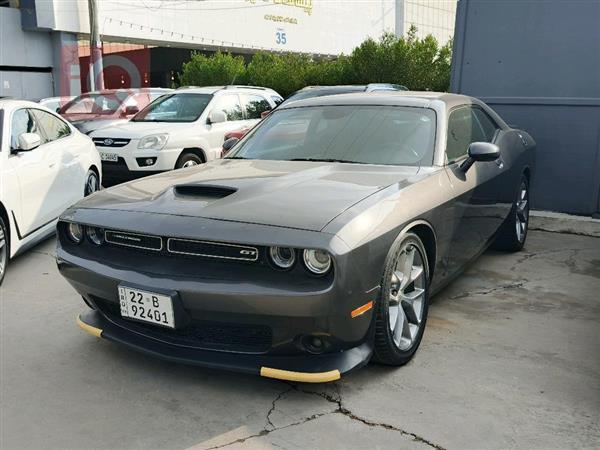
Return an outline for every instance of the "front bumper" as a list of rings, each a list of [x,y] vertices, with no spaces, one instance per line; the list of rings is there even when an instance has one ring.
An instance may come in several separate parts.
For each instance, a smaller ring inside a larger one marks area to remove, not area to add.
[[[234,371],[289,381],[316,383],[328,382],[338,380],[341,376],[368,363],[372,353],[372,344],[367,342],[345,351],[330,354],[293,356],[239,354],[178,347],[155,341],[120,327],[106,318],[97,311],[90,311],[77,317],[77,324],[85,331],[96,337],[101,337],[124,345],[134,350],[169,361],[214,369]]]

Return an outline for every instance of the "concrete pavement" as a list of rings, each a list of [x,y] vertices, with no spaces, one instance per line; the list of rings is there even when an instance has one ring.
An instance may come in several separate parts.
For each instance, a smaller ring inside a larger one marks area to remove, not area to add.
[[[333,384],[310,386],[169,364],[89,336],[77,328],[74,317],[86,307],[58,273],[53,258],[53,239],[12,261],[0,292],[0,449],[117,448],[399,448],[598,448],[600,437],[600,238],[550,232],[532,231],[524,251],[517,254],[487,252],[462,277],[434,298],[423,342],[414,360],[400,370],[373,364]]]

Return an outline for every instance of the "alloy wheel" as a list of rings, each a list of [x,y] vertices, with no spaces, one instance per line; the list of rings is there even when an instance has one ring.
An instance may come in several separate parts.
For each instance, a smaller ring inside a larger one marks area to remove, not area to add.
[[[85,185],[84,195],[87,196],[99,190],[99,181],[97,176],[94,171],[89,171],[88,174]]]
[[[191,159],[187,161],[182,165],[182,168],[185,168],[195,166],[199,164],[194,160],[191,160]]]
[[[515,223],[518,242],[522,242],[524,240],[527,230],[529,214],[528,193],[528,187],[526,182],[522,180],[516,204],[516,219]]]
[[[391,276],[388,300],[389,326],[396,346],[403,351],[410,349],[414,343],[422,323],[425,297],[426,283],[424,268],[424,259],[419,250],[413,243],[407,243],[402,249]]]

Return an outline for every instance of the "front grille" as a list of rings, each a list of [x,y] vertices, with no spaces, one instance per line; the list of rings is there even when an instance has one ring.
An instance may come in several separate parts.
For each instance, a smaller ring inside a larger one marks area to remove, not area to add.
[[[240,260],[245,261],[256,261],[258,258],[258,249],[254,247],[234,245],[230,244],[218,243],[172,238],[167,240],[167,248],[170,253],[215,258]]]
[[[120,316],[119,304],[94,297],[94,302],[101,312],[115,324],[148,337],[175,345],[193,348],[248,353],[264,353],[272,347],[272,330],[269,326],[232,324],[210,321],[192,320],[187,327],[179,329],[169,329],[124,319]]]
[[[221,259],[226,260],[235,260],[247,262],[256,262],[259,258],[259,249],[255,247],[234,244],[204,241],[176,238],[166,238],[158,236],[112,230],[105,230],[105,238],[106,242],[113,245],[157,252],[165,251],[169,254]],[[163,245],[166,240],[166,250]]]
[[[139,234],[135,233],[106,230],[105,233],[105,238],[106,242],[117,245],[155,251],[161,251],[163,247],[161,237]]]
[[[117,148],[126,146],[132,139],[120,138],[98,137],[93,137],[92,140],[96,146],[104,147]]]

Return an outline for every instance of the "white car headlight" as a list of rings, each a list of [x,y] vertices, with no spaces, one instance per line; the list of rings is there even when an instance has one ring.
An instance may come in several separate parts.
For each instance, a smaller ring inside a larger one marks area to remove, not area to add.
[[[168,138],[168,134],[156,134],[150,135],[141,138],[138,144],[138,149],[155,150],[161,150],[166,145]]]

